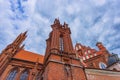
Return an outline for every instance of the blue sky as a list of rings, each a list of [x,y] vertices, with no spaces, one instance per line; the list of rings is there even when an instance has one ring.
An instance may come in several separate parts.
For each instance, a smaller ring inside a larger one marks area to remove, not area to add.
[[[80,42],[80,43],[93,48],[97,49],[95,45],[97,41],[98,41],[102,42],[111,53],[113,52],[119,54],[120,52],[120,9],[119,4],[120,6],[120,0],[0,0],[0,52],[3,49],[16,38],[17,35],[24,31],[28,30],[28,36],[24,43],[26,44],[25,49],[34,52],[41,54],[44,54],[45,50],[46,44],[45,40],[47,39],[50,31],[51,31],[51,27],[50,26],[53,22],[55,18],[59,18],[59,19],[63,25],[64,22],[68,23],[72,33],[71,35],[74,46],[76,42]]]

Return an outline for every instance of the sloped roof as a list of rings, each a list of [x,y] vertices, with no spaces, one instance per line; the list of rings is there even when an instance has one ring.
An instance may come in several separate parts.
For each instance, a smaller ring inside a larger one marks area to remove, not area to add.
[[[113,53],[111,54],[110,55],[108,61],[108,66],[110,66],[120,61],[118,55]]]
[[[44,56],[42,55],[31,52],[25,50],[21,50],[12,58],[14,58],[27,61],[33,62],[37,62],[38,59],[39,61],[38,62],[42,64],[43,64],[43,62]]]

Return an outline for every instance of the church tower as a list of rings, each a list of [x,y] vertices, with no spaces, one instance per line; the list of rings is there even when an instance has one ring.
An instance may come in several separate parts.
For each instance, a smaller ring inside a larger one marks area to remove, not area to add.
[[[5,69],[6,69],[7,65],[11,60],[11,59],[19,50],[23,49],[24,45],[21,46],[22,42],[24,41],[27,36],[26,35],[27,31],[23,33],[22,33],[19,35],[18,36],[14,41],[10,44],[1,52],[0,61],[0,77],[2,73]]]
[[[82,80],[86,80],[84,74],[82,67],[80,64],[79,59],[76,58],[76,55],[74,51],[71,38],[70,33],[71,35],[70,27],[69,29],[68,24],[64,23],[65,24],[61,25],[58,19],[55,19],[54,23],[55,24],[51,25],[52,29],[52,31],[49,35],[49,37],[46,41],[47,46],[44,60],[44,67],[43,71],[41,75],[41,80],[80,80],[80,79]]]
[[[52,29],[52,31],[49,35],[49,38],[46,40],[47,44],[46,54],[45,61],[48,56],[50,52],[55,53],[66,53],[75,55],[74,52],[74,51],[71,39],[70,34],[71,34],[70,27],[69,29],[68,24],[64,23],[64,25],[61,25],[58,19],[55,19],[54,23],[55,24],[51,25]]]

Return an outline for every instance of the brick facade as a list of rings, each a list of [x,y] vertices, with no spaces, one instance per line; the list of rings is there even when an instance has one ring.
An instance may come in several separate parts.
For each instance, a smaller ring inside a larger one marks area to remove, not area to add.
[[[63,25],[61,24],[60,23],[58,19],[55,19],[54,23],[51,26],[52,30],[49,35],[49,37],[46,41],[46,49],[45,56],[40,55],[35,53],[24,50],[24,45],[21,46],[22,42],[24,41],[27,36],[26,35],[27,32],[22,33],[9,45],[3,50],[0,56],[0,80],[8,80],[7,78],[14,74],[13,78],[16,80],[23,80],[23,78],[26,80],[101,80],[118,80],[120,79],[119,74],[120,76],[120,72],[118,71],[109,70],[108,65],[108,58],[110,54],[109,53],[106,48],[105,48],[101,42],[99,42],[95,45],[97,46],[99,50],[98,51],[89,47],[83,45],[79,43],[76,43],[75,48],[75,50],[72,43],[70,27],[69,29],[68,24],[64,23]],[[115,74],[110,74],[113,72]],[[23,75],[25,77],[20,77]],[[13,72],[14,70],[14,73],[10,73]]]

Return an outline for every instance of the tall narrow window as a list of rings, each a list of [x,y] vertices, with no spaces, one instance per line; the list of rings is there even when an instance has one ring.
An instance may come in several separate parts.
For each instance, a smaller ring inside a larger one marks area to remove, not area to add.
[[[8,76],[6,80],[15,80],[16,76],[16,75],[18,71],[17,69],[13,69]]]
[[[60,51],[64,51],[64,46],[63,43],[64,45],[63,40],[63,36],[61,35],[59,39],[59,45]]]
[[[27,80],[28,78],[28,74],[29,74],[28,70],[26,70],[21,74],[20,79],[21,80]]]

